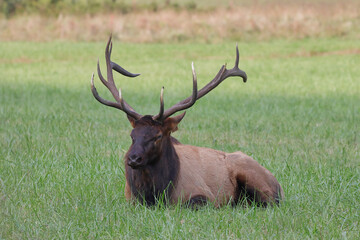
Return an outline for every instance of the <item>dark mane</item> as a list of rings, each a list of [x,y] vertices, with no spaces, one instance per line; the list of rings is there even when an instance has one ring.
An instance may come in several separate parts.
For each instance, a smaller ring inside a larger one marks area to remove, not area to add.
[[[133,169],[125,163],[127,175],[126,176],[133,194],[141,203],[145,203],[148,205],[154,205],[158,199],[166,198],[163,200],[169,200],[177,181],[180,168],[180,162],[175,150],[173,144],[179,144],[181,143],[171,136],[164,136],[161,147],[162,151],[159,158],[154,161],[154,163],[147,165],[139,169]],[[156,126],[161,124],[153,120],[151,116],[146,116],[137,121],[136,120],[136,125],[145,125]],[[124,159],[127,159],[127,154]]]

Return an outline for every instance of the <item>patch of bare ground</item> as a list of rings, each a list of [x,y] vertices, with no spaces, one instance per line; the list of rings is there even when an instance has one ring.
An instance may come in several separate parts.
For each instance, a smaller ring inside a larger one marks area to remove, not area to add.
[[[104,40],[111,31],[116,39],[127,42],[220,42],[227,39],[246,40],[265,40],[273,38],[284,38],[299,39],[309,37],[351,36],[360,39],[360,1],[345,0],[341,1],[317,3],[303,3],[296,1],[291,3],[283,2],[267,4],[256,4],[216,9],[205,11],[193,11],[166,9],[154,12],[145,10],[132,12],[126,14],[114,13],[91,15],[75,15],[61,14],[56,17],[52,17],[36,15],[26,15],[18,16],[8,19],[0,18],[0,41],[48,41],[59,40],[92,41]]]

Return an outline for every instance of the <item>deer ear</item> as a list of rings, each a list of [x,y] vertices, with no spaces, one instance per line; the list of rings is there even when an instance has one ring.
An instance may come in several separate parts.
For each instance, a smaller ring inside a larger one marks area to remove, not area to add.
[[[183,112],[183,113],[174,117],[170,117],[165,120],[163,124],[163,129],[164,127],[165,132],[174,132],[179,129],[178,128],[177,126],[181,121],[185,115],[186,112]]]
[[[135,120],[136,122],[135,118],[131,117],[132,116],[127,115],[127,117],[129,121],[133,128],[135,128]]]

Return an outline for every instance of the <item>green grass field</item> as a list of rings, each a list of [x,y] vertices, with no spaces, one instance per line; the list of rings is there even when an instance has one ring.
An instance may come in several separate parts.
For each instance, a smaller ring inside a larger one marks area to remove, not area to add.
[[[125,183],[123,157],[130,144],[130,125],[122,112],[99,104],[90,93],[90,79],[98,57],[104,70],[104,50],[107,38],[101,43],[78,43],[62,42],[44,43],[0,42],[0,239],[216,239],[304,239],[309,238],[332,239],[356,239],[359,235],[360,164],[359,147],[360,100],[360,45],[358,40],[331,39],[279,40],[264,42],[239,42],[240,68],[246,71],[249,78],[245,85],[240,78],[230,78],[190,109],[174,135],[181,143],[213,148],[229,152],[240,150],[255,158],[275,175],[284,188],[286,199],[280,206],[266,209],[251,207],[226,207],[218,209],[208,206],[196,211],[177,206],[148,208],[140,205],[131,205],[125,201],[123,190]],[[125,99],[142,114],[154,114],[158,112],[160,87],[165,85],[165,108],[191,94],[191,61],[195,62],[200,88],[212,79],[225,61],[231,68],[235,57],[235,41],[218,44],[131,44],[114,41],[112,59],[130,71],[143,74],[139,78],[129,79],[116,75],[117,85],[121,86]],[[96,85],[101,95],[110,99],[110,95],[96,78]]]

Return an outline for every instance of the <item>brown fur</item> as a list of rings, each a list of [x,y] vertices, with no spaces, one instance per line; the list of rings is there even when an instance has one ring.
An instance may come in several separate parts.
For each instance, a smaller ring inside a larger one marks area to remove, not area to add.
[[[245,198],[248,202],[252,202],[265,206],[269,204],[278,203],[284,196],[283,190],[274,176],[257,162],[250,157],[241,152],[227,153],[211,149],[181,144],[175,139],[170,136],[170,133],[176,129],[183,116],[180,119],[170,118],[167,123],[159,124],[149,118],[139,120],[133,123],[134,129],[140,126],[146,126],[156,128],[158,132],[162,132],[164,136],[161,140],[161,152],[154,161],[139,169],[133,169],[126,163],[131,147],[125,158],[126,182],[125,191],[125,195],[128,200],[137,199],[141,202],[145,201],[146,204],[153,205],[163,192],[166,198],[171,204],[184,203],[190,202],[196,204],[203,203],[205,199],[219,206],[230,203],[237,203]]]

